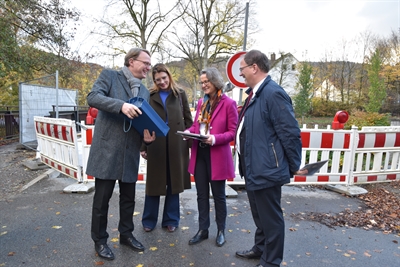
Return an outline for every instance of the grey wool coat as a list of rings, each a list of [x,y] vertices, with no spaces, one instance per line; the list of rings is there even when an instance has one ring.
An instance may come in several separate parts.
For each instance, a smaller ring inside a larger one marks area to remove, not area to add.
[[[141,151],[147,151],[146,194],[150,196],[157,196],[166,195],[167,174],[168,168],[167,164],[169,163],[169,168],[171,180],[171,190],[172,194],[177,194],[183,192],[183,189],[191,189],[190,176],[188,171],[189,153],[190,142],[183,140],[182,136],[176,134],[177,131],[183,131],[192,125],[193,122],[186,94],[183,90],[179,93],[180,97],[176,96],[171,92],[166,99],[166,105],[165,109],[160,96],[158,92],[151,94],[149,103],[161,118],[165,121],[168,113],[168,125],[170,129],[166,137],[157,137],[155,141],[149,146],[142,145]]]
[[[92,90],[87,97],[87,101],[90,106],[98,109],[98,114],[95,123],[94,133],[89,155],[86,173],[98,179],[117,180],[121,180],[127,183],[135,183],[137,180],[140,155],[140,147],[142,143],[142,136],[132,126],[128,132],[124,132],[129,128],[129,123],[125,120],[125,116],[121,111],[122,105],[129,100],[133,96],[126,78],[121,70],[118,71],[109,69],[103,70],[94,84]],[[149,92],[145,86],[141,84],[138,95],[148,101],[150,96]]]

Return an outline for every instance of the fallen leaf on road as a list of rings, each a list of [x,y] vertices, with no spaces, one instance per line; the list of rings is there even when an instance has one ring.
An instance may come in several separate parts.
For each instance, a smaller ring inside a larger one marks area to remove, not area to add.
[[[9,251],[8,256],[13,256],[17,253],[15,252],[10,252]]]
[[[155,251],[159,248],[155,247],[150,247],[149,250],[154,251]]]
[[[368,257],[372,257],[371,256],[368,252],[364,252],[364,256]]]
[[[53,229],[61,229],[63,227],[61,226],[52,226]]]

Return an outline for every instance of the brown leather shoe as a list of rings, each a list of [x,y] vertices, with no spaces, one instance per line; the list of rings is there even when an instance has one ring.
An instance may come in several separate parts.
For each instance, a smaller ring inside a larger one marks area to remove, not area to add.
[[[174,226],[168,225],[167,228],[168,232],[174,232],[176,229],[176,227]]]
[[[150,232],[154,229],[147,227],[145,227],[143,228],[145,232]]]

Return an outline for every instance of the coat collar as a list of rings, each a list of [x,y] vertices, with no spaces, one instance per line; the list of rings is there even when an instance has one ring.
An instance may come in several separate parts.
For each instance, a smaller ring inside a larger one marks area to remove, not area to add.
[[[271,76],[269,74],[264,80],[264,81],[260,86],[255,95],[255,97],[258,97],[261,93],[262,91],[265,87],[271,80]],[[253,91],[253,89],[249,87],[246,91],[245,91],[247,95],[249,95],[251,91],[252,89]]]

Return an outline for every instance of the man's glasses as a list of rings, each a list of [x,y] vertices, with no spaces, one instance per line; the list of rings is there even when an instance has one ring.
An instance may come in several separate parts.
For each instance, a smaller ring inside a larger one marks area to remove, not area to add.
[[[207,85],[209,82],[209,80],[205,80],[207,81],[201,81],[200,80],[199,85],[203,86],[201,85]]]
[[[238,71],[242,72],[243,70],[244,69],[248,67],[253,66],[253,64],[249,64],[251,65],[247,65],[238,69],[240,70]]]
[[[146,65],[146,67],[152,68],[150,67],[152,67],[151,63],[137,59],[133,59],[133,60],[141,62]]]

